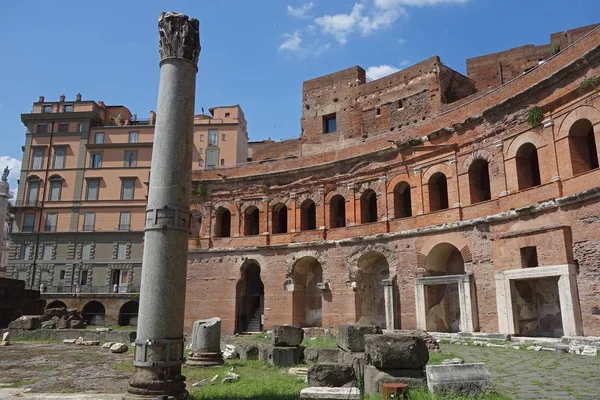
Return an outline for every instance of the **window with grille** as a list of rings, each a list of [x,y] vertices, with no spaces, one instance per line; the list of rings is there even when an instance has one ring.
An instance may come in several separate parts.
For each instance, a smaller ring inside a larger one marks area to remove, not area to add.
[[[66,149],[62,147],[58,147],[54,149],[53,169],[64,169],[64,168]]]
[[[99,180],[97,179],[91,179],[87,181],[86,198],[86,200],[98,200],[99,190]]]
[[[94,230],[95,220],[95,213],[91,212],[89,212],[84,214],[84,218],[83,229],[85,231],[92,231]]]
[[[129,212],[122,212],[120,213],[119,222],[119,230],[129,230],[130,228],[131,213]]]
[[[44,149],[39,148],[33,150],[32,160],[32,164],[31,169],[35,170],[39,170],[42,169],[42,164],[44,153]]]
[[[57,223],[57,213],[48,213],[46,216],[45,231],[48,232],[54,232],[56,231]]]
[[[138,143],[138,132],[129,132],[129,136],[128,141],[130,143]]]
[[[124,178],[122,179],[121,200],[133,200],[134,198],[134,186],[135,178]]]
[[[137,151],[125,151],[125,167],[136,167],[137,163]]]
[[[50,181],[50,189],[48,201],[60,201],[61,190],[62,184],[62,180],[60,179],[54,179]]]

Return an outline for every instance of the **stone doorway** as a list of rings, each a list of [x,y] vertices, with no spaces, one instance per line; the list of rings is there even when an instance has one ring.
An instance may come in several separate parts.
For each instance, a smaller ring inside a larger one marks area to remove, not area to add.
[[[388,327],[386,320],[386,307],[384,286],[389,279],[389,265],[385,256],[377,252],[371,251],[361,256],[358,261],[358,272],[356,278],[355,299],[356,323],[361,324],[371,324],[393,330],[393,326]]]
[[[318,286],[323,280],[323,273],[321,265],[315,257],[306,256],[301,258],[294,264],[292,276],[293,284],[293,297],[292,301],[293,305],[293,324],[303,327],[322,327],[322,291]]]
[[[264,302],[264,285],[260,277],[261,269],[257,261],[253,260],[248,260],[242,265],[241,272],[241,278],[238,282],[236,290],[237,304],[237,318],[236,333],[249,332],[261,332],[263,324]]]

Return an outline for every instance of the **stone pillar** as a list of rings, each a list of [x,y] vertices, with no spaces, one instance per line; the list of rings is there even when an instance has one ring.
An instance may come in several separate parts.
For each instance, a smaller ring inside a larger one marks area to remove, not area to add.
[[[381,282],[383,287],[384,293],[385,310],[386,326],[386,330],[392,331],[395,329],[394,306],[394,284],[393,279],[385,279]]]
[[[134,365],[135,369],[125,399],[156,399],[159,395],[180,400],[186,396],[185,377],[181,373],[184,346],[183,337],[188,241],[188,233],[190,218],[190,204],[195,88],[198,58],[200,51],[199,22],[181,13],[161,13],[158,22],[159,33],[160,79],[157,112],[145,228],[145,250],[143,256],[139,317],[135,347]]]
[[[462,332],[474,332],[478,328],[476,307],[474,307],[473,294],[470,277],[473,275],[466,274],[462,280],[458,284],[460,312],[460,325],[459,330]]]
[[[425,285],[420,283],[415,283],[415,295],[416,317],[416,325],[417,329],[427,331],[427,326],[426,322],[427,314],[426,300],[425,291]]]
[[[5,272],[7,266],[9,246],[8,235],[8,227],[6,223],[8,212],[8,200],[12,197],[9,191],[8,176],[10,171],[7,166],[4,170],[0,184],[0,273]]]
[[[186,364],[189,366],[201,366],[203,367],[221,365],[225,363],[220,348],[221,319],[216,317],[205,320],[195,321],[193,325],[192,338],[192,351],[188,357]]]
[[[560,306],[562,319],[563,331],[564,336],[583,336],[583,329],[581,317],[581,312],[580,308],[578,291],[576,279],[576,273],[569,273],[561,275],[558,281],[558,286]],[[569,272],[575,272],[573,267]]]

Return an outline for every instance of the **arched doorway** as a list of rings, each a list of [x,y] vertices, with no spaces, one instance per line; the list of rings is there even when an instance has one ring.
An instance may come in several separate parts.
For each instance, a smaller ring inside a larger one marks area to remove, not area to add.
[[[322,282],[322,265],[313,257],[307,256],[301,258],[294,263],[292,276],[294,285],[293,298],[293,324],[305,327],[321,327],[322,323],[322,292],[316,285]]]
[[[247,208],[244,214],[244,235],[246,236],[259,235],[259,211],[257,207],[253,206]]]
[[[425,287],[426,317],[427,321],[426,326],[427,331],[438,332],[459,332],[461,316],[459,292],[458,283],[447,283],[443,284],[430,284]],[[449,243],[440,243],[433,247],[426,258],[426,276],[465,275],[464,260],[459,250],[453,245]]]
[[[377,201],[377,196],[374,190],[368,188],[362,195],[360,200],[361,206],[361,223],[368,223],[377,222],[378,218]]]
[[[48,309],[59,308],[67,308],[66,304],[65,303],[61,301],[56,300],[51,302],[44,308]]]
[[[573,124],[570,129],[568,135],[570,155],[573,175],[575,175],[594,169],[598,168],[599,164],[593,125],[588,119],[580,119]]]
[[[540,185],[541,181],[537,149],[535,145],[531,143],[524,143],[517,151],[516,158],[518,185],[519,190],[523,190],[532,187]]]
[[[432,212],[449,208],[448,190],[447,183],[447,178],[442,172],[437,172],[431,176],[428,183],[430,211]]]
[[[287,220],[288,214],[288,209],[285,204],[281,203],[277,203],[272,209],[272,233],[275,234],[283,233],[287,233],[288,224]]]
[[[371,251],[362,255],[358,261],[358,271],[356,279],[355,303],[356,315],[356,323],[361,324],[373,324],[382,327],[386,327],[385,301],[384,290],[382,281],[389,278],[389,265],[387,259],[380,253]]]
[[[394,218],[403,218],[412,216],[411,188],[408,183],[403,181],[398,183],[394,188]]]
[[[470,191],[471,205],[483,201],[491,200],[491,193],[489,171],[489,162],[483,159],[475,159],[470,166],[468,171]]]
[[[263,323],[262,318],[264,311],[264,285],[260,277],[261,268],[258,262],[254,260],[248,260],[241,266],[241,278],[238,282],[236,289],[237,305],[237,323],[236,332],[262,332],[262,327]]]
[[[119,326],[137,326],[138,316],[139,303],[135,301],[129,301],[124,304],[120,309],[119,313],[118,322]]]
[[[216,213],[215,237],[231,237],[231,212],[226,208],[220,207]]]
[[[312,230],[316,230],[316,206],[313,200],[307,198],[301,205],[301,231]]]
[[[330,227],[333,228],[346,227],[346,219],[345,198],[341,195],[336,195],[331,198],[330,203]]]
[[[85,321],[87,325],[94,326],[101,326],[105,325],[105,308],[103,304],[97,301],[90,301],[83,307],[82,312],[82,316]]]

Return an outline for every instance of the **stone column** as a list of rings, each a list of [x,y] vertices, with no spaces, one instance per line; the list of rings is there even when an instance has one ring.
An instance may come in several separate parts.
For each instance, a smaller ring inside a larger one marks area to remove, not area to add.
[[[154,142],[146,219],[139,316],[134,361],[135,370],[125,399],[156,399],[159,395],[180,400],[186,396],[185,377],[181,375],[184,345],[183,334],[189,224],[190,220],[190,204],[195,88],[198,58],[200,51],[199,22],[181,13],[161,13],[158,21],[160,64],[160,79]]]
[[[222,319],[215,317],[209,319],[196,321],[193,325],[192,338],[192,351],[188,357],[186,364],[189,366],[199,366],[203,367],[221,365],[225,363],[220,348],[221,320]]]
[[[394,284],[393,279],[385,279],[381,282],[383,287],[384,293],[385,310],[386,324],[386,330],[392,331],[395,329],[394,306]]]
[[[6,265],[8,258],[9,245],[8,240],[8,232],[6,224],[6,220],[8,213],[8,200],[12,197],[9,191],[8,176],[10,171],[7,166],[4,170],[0,184],[0,272],[5,271]]]
[[[467,274],[458,284],[460,312],[460,324],[459,331],[464,332],[474,332],[477,324],[475,323],[474,318],[475,317],[472,296],[470,275]]]
[[[563,331],[564,336],[583,336],[583,329],[581,317],[581,314],[575,268],[571,267],[568,274],[562,274],[558,281],[558,286],[560,306],[562,319]]]
[[[427,325],[426,321],[427,317],[427,312],[425,290],[425,285],[421,283],[415,283],[415,295],[416,317],[416,323],[417,329],[423,330],[427,330]]]

